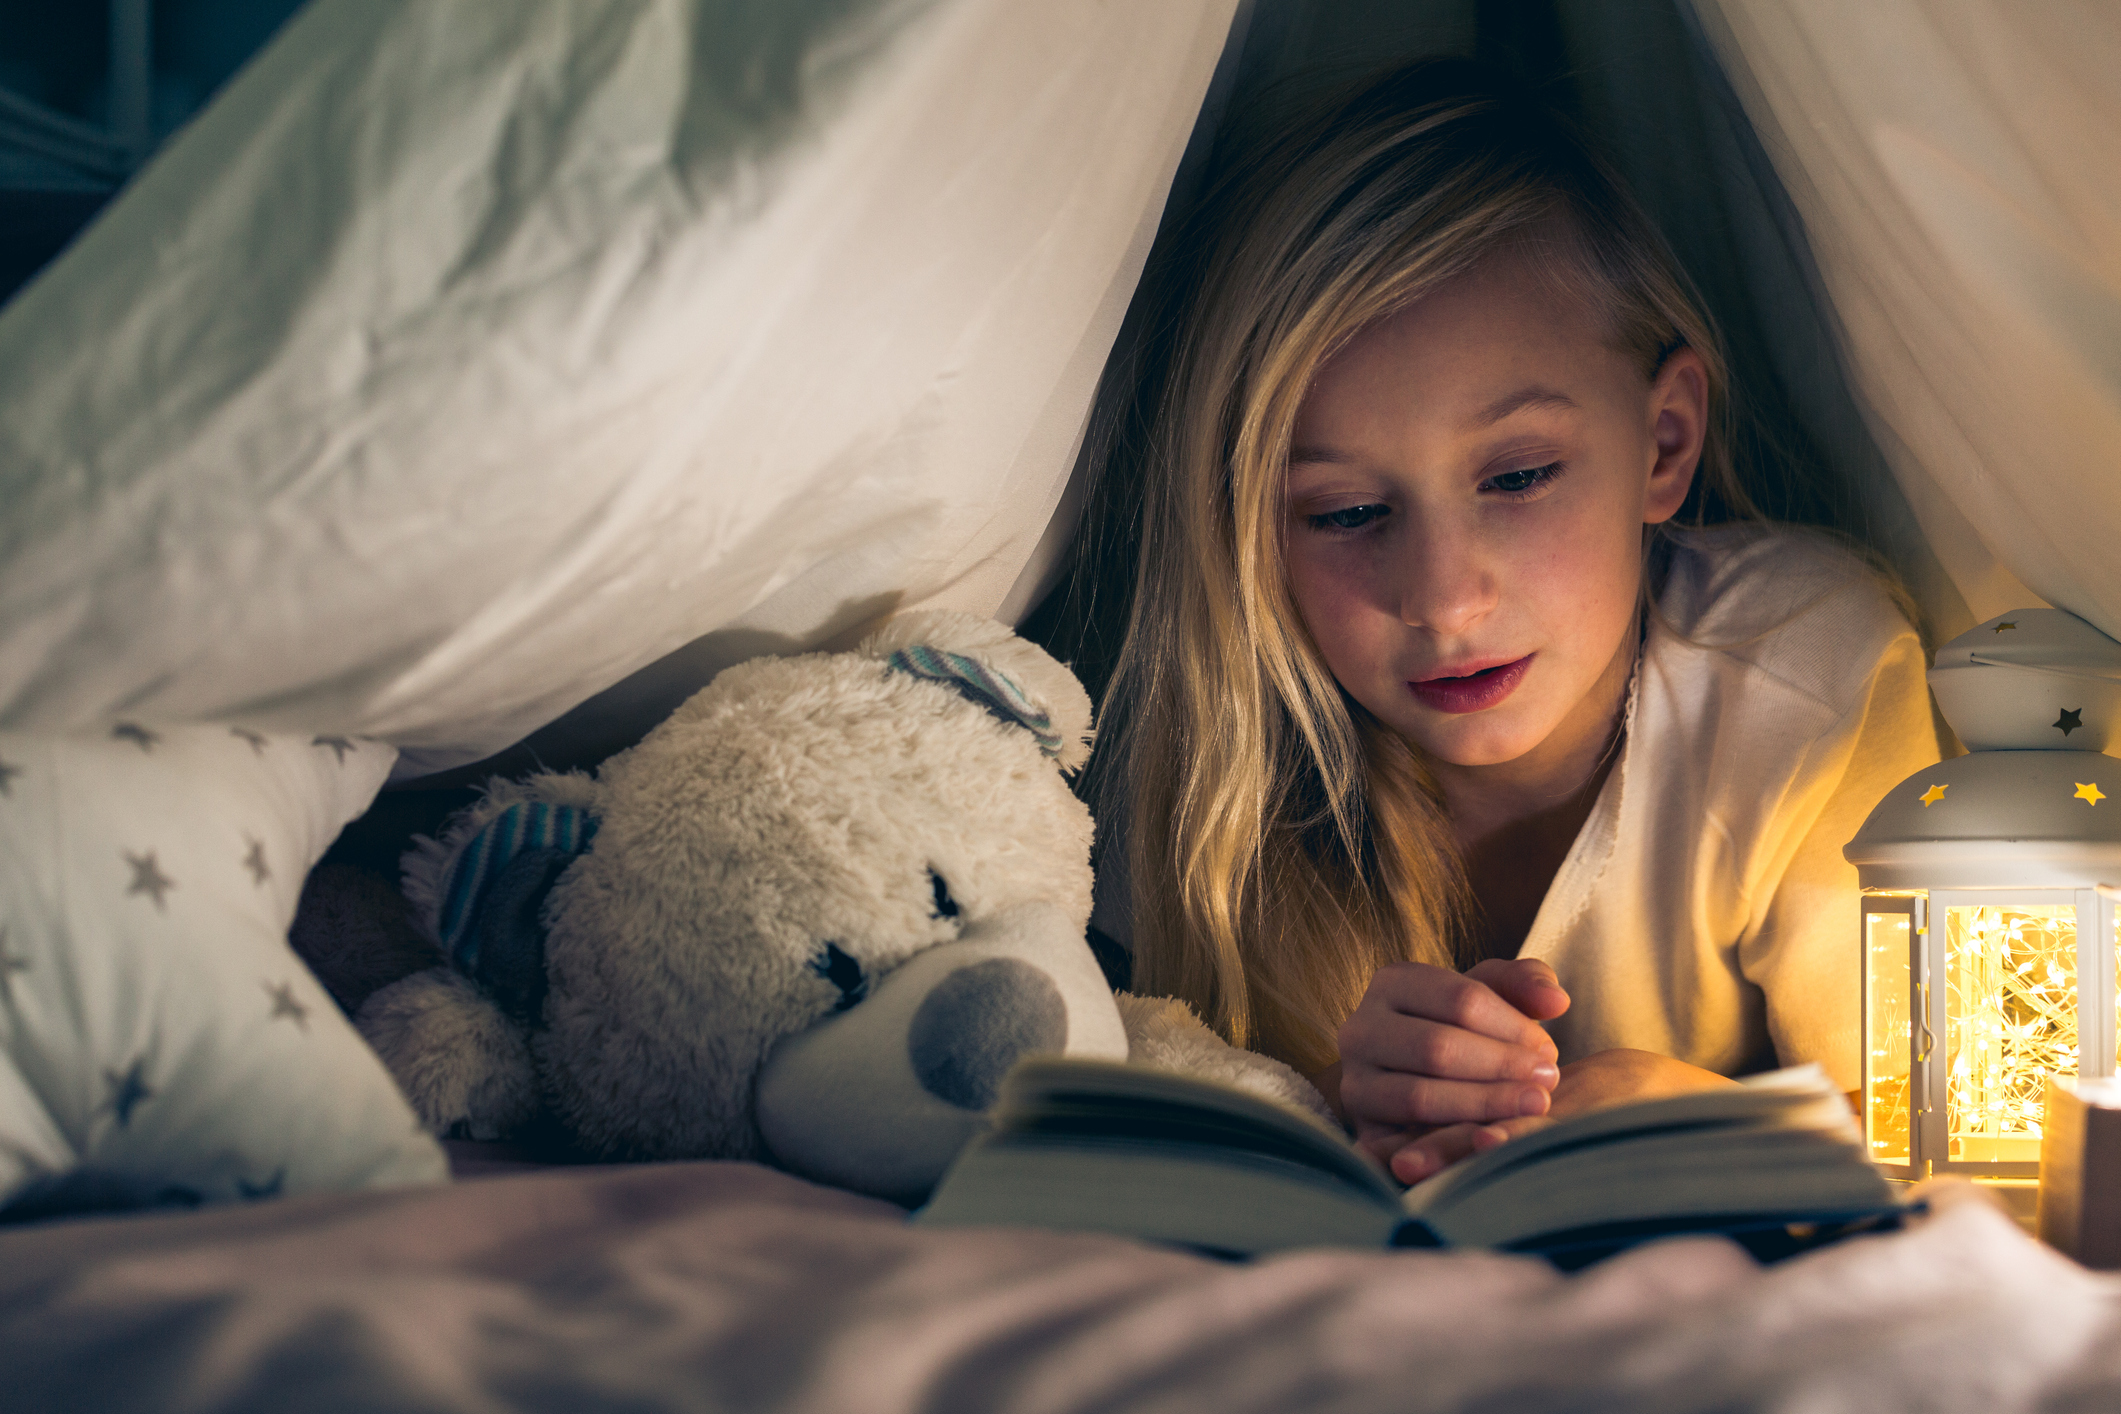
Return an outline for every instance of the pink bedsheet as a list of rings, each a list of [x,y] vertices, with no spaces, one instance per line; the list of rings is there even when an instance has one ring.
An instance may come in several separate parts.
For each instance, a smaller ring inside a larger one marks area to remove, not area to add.
[[[1566,1278],[1534,1261],[1474,1253],[1312,1251],[1236,1267],[1102,1237],[1001,1230],[938,1232],[908,1227],[898,1209],[747,1165],[702,1163],[524,1173],[422,1191],[291,1200],[192,1214],[55,1224],[0,1233],[0,1408],[10,1411],[619,1410],[985,1411],[1198,1410],[1671,1410],[2121,1410],[2121,1283],[2089,1274],[2036,1245],[1983,1203],[1949,1202],[1915,1232],[1856,1241],[1766,1270],[1716,1240],[1667,1241]]]

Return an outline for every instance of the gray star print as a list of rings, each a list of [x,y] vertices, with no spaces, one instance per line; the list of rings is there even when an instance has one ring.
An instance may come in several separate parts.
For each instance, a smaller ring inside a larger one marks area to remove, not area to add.
[[[111,734],[113,739],[131,741],[138,745],[144,753],[151,753],[152,749],[160,740],[157,734],[139,725],[130,723],[122,723],[113,727]]]
[[[255,884],[262,886],[271,878],[271,871],[265,858],[263,842],[246,835],[250,849],[242,861],[243,866],[251,873]]]
[[[105,1105],[111,1109],[120,1127],[128,1126],[134,1110],[145,1099],[153,1097],[155,1093],[144,1081],[145,1058],[136,1059],[123,1076],[106,1070],[105,1078],[112,1091]]]
[[[165,897],[168,891],[176,887],[176,881],[161,872],[154,852],[149,850],[144,856],[125,852],[123,858],[134,871],[132,880],[127,890],[127,895],[144,894],[150,895],[159,911],[166,911]]]
[[[327,746],[334,751],[337,762],[342,763],[348,753],[357,750],[356,745],[350,740],[342,736],[318,736],[313,739],[312,746]]]
[[[282,982],[278,984],[266,983],[261,984],[272,1001],[272,1009],[268,1020],[276,1020],[283,1016],[291,1017],[300,1030],[306,1031],[308,1008],[295,996],[291,982]]]
[[[11,781],[16,776],[22,774],[24,768],[10,764],[4,760],[0,760],[0,797],[11,797]]]
[[[231,734],[247,742],[256,754],[262,755],[268,743],[268,739],[263,734],[241,727],[230,727]]]

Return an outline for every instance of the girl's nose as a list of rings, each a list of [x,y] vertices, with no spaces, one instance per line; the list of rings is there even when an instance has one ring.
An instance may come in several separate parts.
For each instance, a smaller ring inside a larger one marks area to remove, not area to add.
[[[1404,623],[1452,638],[1470,630],[1495,607],[1499,591],[1496,580],[1472,533],[1464,526],[1424,526],[1407,546],[1399,577],[1399,614]]]

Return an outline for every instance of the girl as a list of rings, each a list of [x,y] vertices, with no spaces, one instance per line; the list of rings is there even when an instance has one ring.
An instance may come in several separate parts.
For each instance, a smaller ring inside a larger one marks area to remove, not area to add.
[[[1839,850],[1886,788],[1937,757],[1918,638],[1881,579],[1822,535],[1760,524],[1724,449],[1724,366],[1715,335],[1648,220],[1554,117],[1456,63],[1426,63],[1379,80],[1281,138],[1218,197],[1142,445],[1141,547],[1129,630],[1109,687],[1095,789],[1125,845],[1106,849],[1098,927],[1131,946],[1134,990],[1185,998],[1224,1036],[1303,1069],[1401,1180],[1411,1182],[1550,1114],[1706,1084],[1755,1069],[1818,1060],[1850,1090],[1857,1078],[1856,883]]]

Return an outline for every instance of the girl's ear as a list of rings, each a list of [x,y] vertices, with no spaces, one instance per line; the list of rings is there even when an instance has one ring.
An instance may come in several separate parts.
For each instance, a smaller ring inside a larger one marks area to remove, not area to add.
[[[1685,501],[1699,463],[1707,433],[1708,411],[1708,384],[1705,363],[1694,349],[1682,347],[1670,354],[1651,385],[1648,411],[1651,417],[1654,452],[1644,496],[1643,523],[1658,524],[1670,519]]]

